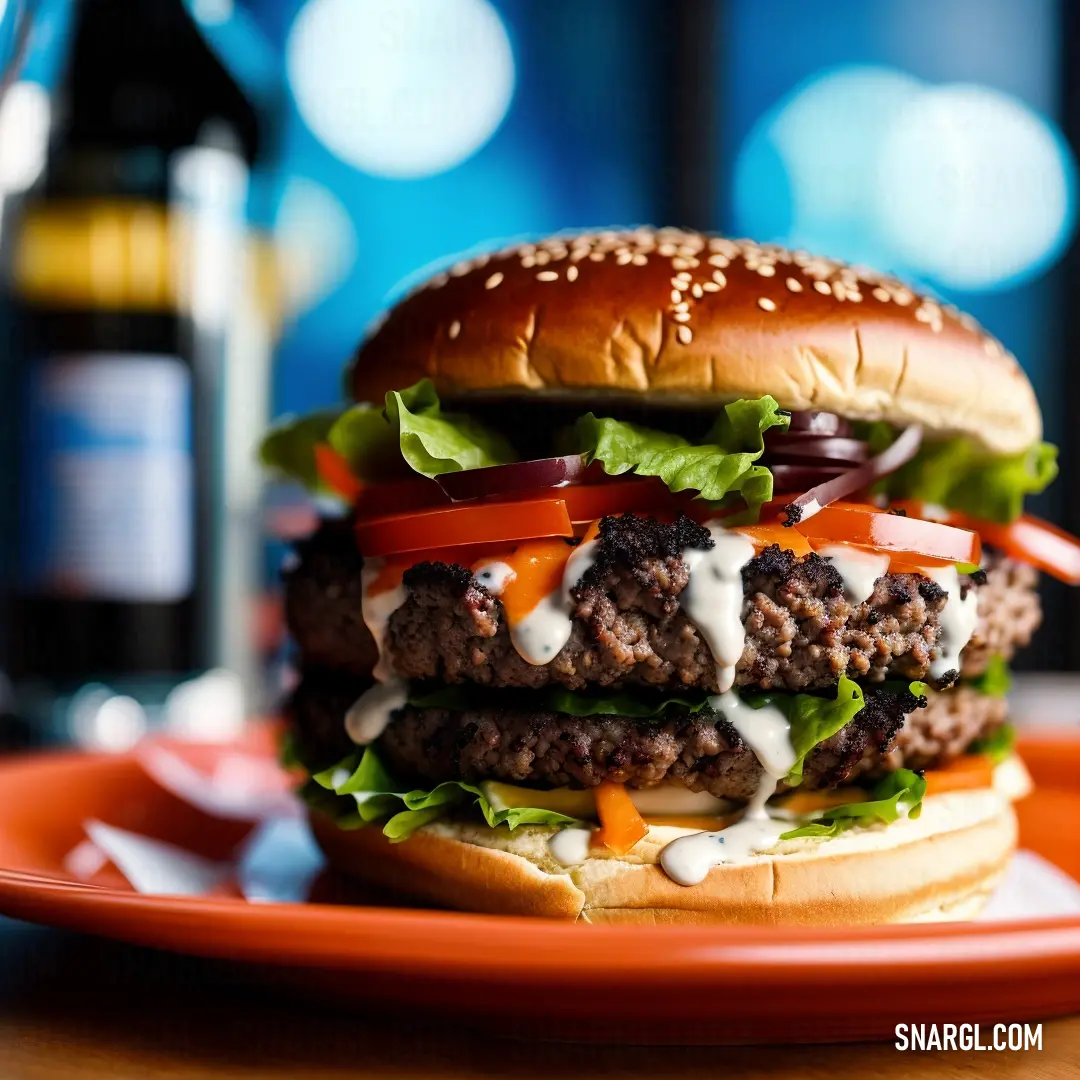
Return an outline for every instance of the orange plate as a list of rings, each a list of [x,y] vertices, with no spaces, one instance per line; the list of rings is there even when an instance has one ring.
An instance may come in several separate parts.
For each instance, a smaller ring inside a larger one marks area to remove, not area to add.
[[[1014,1022],[1080,1011],[1080,918],[979,925],[961,924],[822,931],[709,927],[592,927],[533,920],[373,906],[253,905],[228,897],[189,899],[140,896],[114,875],[105,887],[77,883],[64,872],[62,859],[83,837],[80,822],[92,817],[224,858],[246,827],[207,818],[155,786],[131,759],[73,754],[48,754],[0,764],[0,913],[193,954],[228,958],[251,965],[261,979],[338,1002],[420,1018],[429,1010],[484,1024],[495,1015],[499,1032],[530,1037],[696,1043],[830,1041],[890,1036],[897,1022]],[[1056,735],[1026,739],[1021,749],[1041,790],[1019,807],[1023,844],[1080,877],[1080,738]],[[209,763],[222,747],[195,749]]]

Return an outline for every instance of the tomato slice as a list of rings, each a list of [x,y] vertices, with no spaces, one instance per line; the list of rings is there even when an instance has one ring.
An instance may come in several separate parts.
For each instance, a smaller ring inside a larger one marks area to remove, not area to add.
[[[981,553],[980,539],[977,533],[949,525],[862,508],[835,504],[826,507],[804,522],[797,523],[793,528],[812,540],[831,540],[875,548],[884,551],[898,551],[956,563],[978,563]]]
[[[313,449],[315,466],[318,476],[329,489],[349,503],[355,502],[363,490],[363,484],[353,473],[346,459],[327,443],[317,443]]]
[[[571,537],[575,534],[564,500],[538,499],[530,501],[486,501],[475,504],[458,504],[384,517],[359,519],[355,526],[358,543],[362,554],[372,556],[448,547],[556,536]]]
[[[941,515],[949,524],[978,532],[985,542],[1018,560],[1029,564],[1068,584],[1080,586],[1080,540],[1050,523],[1032,515],[1024,515],[1011,523],[1003,524],[982,520],[953,510],[945,510]],[[920,503],[909,502],[900,504],[911,513],[922,513],[924,508]]]
[[[507,494],[500,502],[512,503],[535,500],[545,495],[565,501],[572,521],[576,524],[590,523],[606,516],[631,512],[670,516],[673,520],[679,511],[688,507],[694,493],[672,494],[663,482],[654,478],[626,478],[567,484],[561,487]],[[717,513],[704,503],[698,502],[705,517],[715,517]],[[491,502],[491,497],[480,500],[472,500],[466,505],[479,505]]]
[[[987,788],[993,785],[994,762],[987,756],[982,754],[963,755],[941,768],[926,771],[927,795],[934,795],[953,790],[965,790]]]
[[[618,855],[625,854],[648,833],[648,827],[633,802],[624,784],[605,779],[593,790],[600,827],[592,834],[591,846],[605,846]]]

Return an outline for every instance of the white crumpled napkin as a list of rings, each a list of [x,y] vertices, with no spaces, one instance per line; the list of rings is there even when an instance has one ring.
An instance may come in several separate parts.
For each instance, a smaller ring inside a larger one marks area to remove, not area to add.
[[[83,823],[88,837],[68,854],[64,867],[78,880],[89,880],[107,863],[114,864],[137,892],[156,895],[204,896],[232,882],[250,902],[303,902],[307,897],[311,882],[325,863],[310,831],[302,808],[283,772],[271,760],[238,751],[220,756],[212,773],[204,773],[174,752],[158,745],[137,750],[138,762],[159,785],[210,816],[227,820],[252,822],[255,826],[229,862],[219,863],[167,843],[93,820]]]

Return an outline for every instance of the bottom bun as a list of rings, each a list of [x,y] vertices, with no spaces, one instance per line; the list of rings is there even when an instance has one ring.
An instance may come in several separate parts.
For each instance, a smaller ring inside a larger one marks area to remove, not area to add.
[[[1017,840],[1017,822],[1007,793],[989,789],[947,792],[924,800],[921,817],[851,831],[829,840],[809,838],[779,842],[770,852],[713,868],[701,884],[684,888],[670,879],[657,863],[664,844],[692,830],[656,825],[626,856],[595,855],[569,868],[557,863],[547,848],[554,829],[524,825],[513,831],[462,821],[438,821],[423,827],[402,843],[391,843],[376,825],[344,832],[317,811],[311,814],[315,836],[335,869],[402,896],[472,912],[551,917],[595,923],[723,923],[745,925],[855,925],[971,919],[979,912],[1004,872]]]

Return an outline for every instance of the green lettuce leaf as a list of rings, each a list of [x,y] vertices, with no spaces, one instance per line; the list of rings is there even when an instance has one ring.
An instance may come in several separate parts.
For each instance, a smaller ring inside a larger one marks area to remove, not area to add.
[[[1044,442],[1037,443],[1024,452],[1008,457],[993,457],[965,438],[955,438],[950,440],[924,443],[913,459],[879,484],[876,490],[883,492],[892,499],[914,499],[943,506],[991,521],[1006,523],[1021,516],[1024,496],[1042,492],[1057,475],[1057,447]],[[881,430],[876,424],[871,434],[880,444],[883,440]]]
[[[326,440],[349,464],[351,470],[359,479],[367,481],[390,479],[407,474],[395,433],[381,409],[367,405],[355,405],[341,414],[327,434]]]
[[[967,752],[971,754],[982,754],[988,756],[994,764],[1000,764],[1013,754],[1016,738],[1016,728],[1012,725],[1007,723],[1001,725],[987,737],[977,740],[970,745]]]
[[[275,423],[264,437],[259,448],[259,457],[262,464],[280,477],[299,481],[311,490],[321,490],[314,459],[314,447],[318,443],[327,441],[329,433],[341,414],[340,410],[325,410],[298,417],[287,416]]]
[[[503,707],[511,708],[515,706],[533,710],[540,709],[577,717],[600,715],[614,715],[638,718],[660,717],[668,708],[681,707],[694,714],[708,706],[709,696],[707,692],[686,691],[680,694],[658,694],[646,690],[632,693],[599,690],[586,693],[551,685],[537,690],[493,690],[464,684],[456,684],[430,688],[422,686],[414,689],[409,698],[410,705],[419,708],[442,708],[458,711],[465,711],[498,701]]]
[[[786,717],[790,726],[790,740],[796,755],[796,762],[785,779],[789,785],[796,786],[802,782],[805,758],[819,744],[835,734],[848,723],[863,709],[865,702],[861,688],[845,676],[840,676],[834,699],[807,694],[773,693],[745,695],[745,701],[756,709],[768,704],[778,708]]]
[[[920,815],[927,784],[925,779],[911,770],[900,769],[882,780],[872,791],[870,801],[845,804],[826,810],[815,820],[782,834],[780,840],[808,837],[832,838],[859,824],[892,823],[904,815],[916,820]]]
[[[589,413],[577,420],[570,437],[570,449],[586,455],[588,462],[599,461],[607,474],[617,475],[631,471],[638,475],[660,477],[672,492],[697,491],[702,499],[715,502],[737,493],[754,512],[772,497],[773,482],[770,470],[755,464],[764,450],[763,434],[772,427],[786,428],[789,419],[770,395],[754,400],[745,399],[729,404],[699,445],[693,445],[679,436]]]
[[[480,811],[489,827],[505,825],[512,830],[522,824],[537,824],[554,827],[576,824],[576,819],[540,808],[518,807],[496,810],[487,799],[479,787],[462,782],[450,781],[441,783],[429,790],[402,791],[372,748],[368,746],[361,755],[354,754],[337,765],[313,776],[314,785],[320,791],[339,797],[349,796],[354,804],[358,825],[385,819],[382,832],[394,842],[405,839],[422,826],[444,815],[454,808],[472,805]]]
[[[295,732],[287,729],[282,735],[278,747],[278,762],[282,768],[288,770],[303,767],[303,763],[300,752],[299,744]]]
[[[1012,676],[1007,662],[999,653],[991,656],[985,670],[979,675],[965,681],[965,683],[982,694],[993,697],[1003,697],[1007,695],[1012,686]]]
[[[322,489],[315,467],[314,446],[326,441],[346,459],[355,475],[362,480],[385,479],[407,474],[408,469],[430,478],[446,473],[512,462],[517,458],[508,441],[465,414],[443,412],[433,384],[427,378],[406,389],[387,393],[384,409],[360,404],[343,411],[321,411],[304,417],[284,419],[272,428],[259,447],[262,463],[283,477],[298,480],[313,491]]]
[[[397,430],[401,453],[415,472],[430,477],[452,472],[505,464],[517,460],[514,450],[503,437],[491,431],[465,414],[443,413],[433,383],[428,379],[424,379],[405,390],[387,392],[384,412],[388,423]]]

